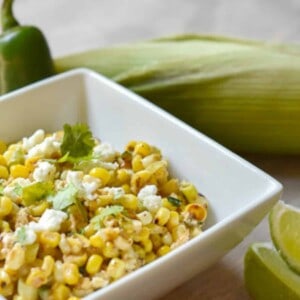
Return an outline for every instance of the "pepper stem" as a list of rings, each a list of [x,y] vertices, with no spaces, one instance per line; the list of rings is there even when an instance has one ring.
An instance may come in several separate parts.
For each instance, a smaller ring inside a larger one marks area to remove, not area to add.
[[[14,0],[4,0],[2,6],[1,11],[1,15],[2,31],[5,31],[11,28],[19,25],[18,21],[15,19],[12,8]]]

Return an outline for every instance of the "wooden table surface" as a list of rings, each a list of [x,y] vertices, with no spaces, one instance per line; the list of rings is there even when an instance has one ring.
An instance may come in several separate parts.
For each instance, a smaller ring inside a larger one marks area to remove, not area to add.
[[[230,0],[226,1],[216,0],[207,1],[203,0],[107,0],[91,0],[87,1],[77,0],[16,0],[15,7],[16,14],[21,23],[29,23],[39,26],[47,37],[54,57],[87,49],[141,40],[171,34],[190,32],[200,32],[222,34],[275,41],[297,41],[300,30],[300,21],[299,16],[300,2],[291,0],[243,0]],[[258,226],[244,241],[208,270],[192,279],[163,297],[164,300],[172,300],[187,299],[192,300],[201,299],[244,300],[249,299],[243,285],[243,259],[245,251],[252,242],[269,240],[268,224],[265,218]],[[283,198],[288,202],[298,204],[300,197],[300,157],[277,157],[248,155],[242,155],[247,159],[279,180],[284,186]]]

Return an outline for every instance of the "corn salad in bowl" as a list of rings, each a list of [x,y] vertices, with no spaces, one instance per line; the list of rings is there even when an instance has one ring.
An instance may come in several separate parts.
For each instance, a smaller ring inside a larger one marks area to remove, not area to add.
[[[34,299],[72,300],[79,299],[103,287],[167,253],[201,233],[203,224],[207,215],[207,202],[192,183],[175,178],[170,175],[167,162],[157,148],[142,141],[130,141],[122,152],[115,151],[111,144],[95,139],[86,124],[77,124],[73,126],[66,124],[63,130],[47,135],[42,128],[18,142],[7,146],[1,142],[0,170],[0,294],[9,299]]]

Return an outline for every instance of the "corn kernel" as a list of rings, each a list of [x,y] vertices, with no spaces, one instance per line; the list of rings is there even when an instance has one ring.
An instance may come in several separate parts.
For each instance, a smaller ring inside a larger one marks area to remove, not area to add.
[[[184,210],[186,212],[190,215],[190,217],[198,221],[204,221],[207,215],[207,211],[203,206],[203,205],[196,203],[191,203],[187,205]]]
[[[150,253],[151,252],[153,248],[153,244],[151,240],[149,239],[145,240],[143,240],[142,243],[144,249],[146,253]]]
[[[80,267],[84,266],[88,258],[86,253],[82,253],[84,254],[76,255],[65,255],[63,256],[64,262],[76,264],[79,268]]]
[[[151,174],[150,172],[146,170],[142,170],[132,175],[131,182],[130,181],[131,189],[134,193],[138,193],[138,192],[141,188],[147,184],[151,176]]]
[[[155,223],[161,226],[165,225],[168,221],[170,216],[170,210],[164,207],[160,207],[155,216],[154,221]]]
[[[73,296],[72,296],[67,299],[68,300],[80,300],[80,298]]]
[[[139,155],[135,155],[132,160],[132,169],[135,173],[136,172],[143,170],[144,168],[142,161],[142,157]]]
[[[144,259],[146,255],[145,249],[141,246],[137,244],[135,244],[132,246],[135,252],[140,258]]]
[[[31,270],[26,280],[26,284],[35,288],[38,288],[47,283],[47,276],[45,272],[39,268],[31,268]]]
[[[163,199],[162,197],[162,206],[170,210],[176,210],[177,208],[176,206],[171,203],[168,199],[164,197]]]
[[[1,225],[0,227],[2,232],[10,232],[11,230],[9,222],[2,220],[0,220],[0,225]]]
[[[122,184],[123,184],[130,181],[131,175],[127,169],[120,169],[118,170],[117,171],[117,179],[121,185]]]
[[[104,242],[102,238],[102,237],[97,234],[93,234],[95,235],[92,235],[89,239],[91,246],[95,247],[96,248],[103,248],[104,246]]]
[[[15,164],[10,167],[10,175],[14,178],[23,177],[21,178],[26,178],[28,177],[30,172],[28,168],[26,166],[19,164]]]
[[[167,196],[172,194],[173,193],[177,194],[179,191],[179,183],[177,179],[171,178],[173,179],[168,180],[161,188],[160,191],[163,196]]]
[[[142,222],[143,225],[147,225],[151,223],[152,221],[152,214],[149,212],[145,210],[146,211],[143,211],[137,214],[138,219]]]
[[[162,256],[170,252],[170,247],[168,245],[164,245],[162,246],[158,249],[157,254],[158,256]]]
[[[25,261],[25,251],[23,247],[18,243],[16,243],[13,247],[6,257],[5,264],[4,266],[6,271],[16,271],[21,268]]]
[[[106,242],[104,247],[102,251],[104,256],[107,258],[113,258],[118,256],[119,255],[119,251],[112,242]]]
[[[30,212],[33,216],[38,217],[42,215],[45,211],[46,209],[50,207],[50,203],[49,202],[45,200],[46,201],[41,201],[35,205],[33,205],[29,207]]]
[[[13,208],[13,204],[11,199],[9,197],[3,196],[1,197],[0,198],[0,217],[3,217],[9,215]]]
[[[175,227],[178,226],[179,222],[179,214],[175,211],[171,211],[170,214],[169,221],[168,219],[167,226],[168,230],[170,230]]]
[[[2,288],[11,284],[12,281],[8,273],[6,272],[2,269],[0,271],[0,290],[1,292],[1,288]]]
[[[124,261],[118,258],[113,258],[109,263],[107,269],[107,274],[114,279],[117,279],[123,276],[125,273],[126,272],[125,265]]]
[[[28,265],[29,264],[33,263],[36,259],[39,249],[39,244],[37,243],[33,243],[35,244],[27,245],[26,244],[25,251],[25,261]]]
[[[40,158],[41,157],[35,156],[33,157],[29,157],[31,158],[26,159],[24,163],[25,167],[27,167],[29,171],[33,171],[37,162]]]
[[[68,299],[68,298],[70,295],[70,290],[66,285],[62,284],[59,284],[53,287],[53,294],[52,292],[53,299],[58,300],[63,300]]]
[[[7,179],[9,177],[9,173],[7,168],[5,166],[1,165],[0,166],[0,178],[3,179]]]
[[[123,184],[122,187],[125,193],[126,194],[132,193],[131,192],[130,185],[128,184]]]
[[[103,207],[104,207],[112,203],[113,201],[113,196],[109,194],[105,195],[99,195],[96,201],[98,206]]]
[[[43,270],[45,272],[46,276],[50,276],[54,270],[54,266],[55,262],[53,258],[51,256],[47,255],[46,255],[43,260],[43,265],[42,263],[41,270]]]
[[[136,141],[129,141],[126,146],[125,149],[126,151],[133,152],[135,147],[137,143]]]
[[[0,155],[0,165],[5,166],[7,165],[7,162],[4,156],[2,155]]]
[[[142,227],[142,229],[138,232],[133,235],[133,240],[137,242],[147,240],[149,237],[150,233],[150,229],[147,227]]]
[[[33,286],[27,284],[21,279],[19,279],[18,282],[17,287],[17,291],[20,298],[20,299],[24,300],[23,299],[37,300],[38,298],[38,289]]]
[[[163,244],[161,236],[158,234],[152,234],[150,237],[151,240],[153,245],[153,248],[156,249],[160,248]]]
[[[92,169],[91,169],[89,173],[89,175],[97,178],[101,180],[101,186],[105,186],[108,182],[109,181],[111,176],[108,170],[105,169],[100,167],[96,167]]]
[[[80,276],[79,270],[77,265],[76,264],[68,263],[64,263],[62,269],[64,282],[69,285],[75,285],[79,282]]]
[[[151,146],[148,144],[144,142],[139,142],[135,145],[134,150],[134,154],[139,154],[144,157],[150,154],[151,152]]]
[[[187,201],[191,203],[196,201],[194,200],[196,200],[198,196],[198,192],[194,185],[190,183],[183,183],[181,187],[180,185],[180,190],[183,194],[187,200]]]
[[[102,264],[103,260],[102,256],[95,254],[94,254],[89,257],[89,258],[86,265],[86,270],[88,274],[93,275],[99,272],[100,269]]]
[[[61,238],[59,233],[57,232],[56,232],[45,231],[40,234],[40,241],[45,247],[54,248],[58,246]]]
[[[156,253],[150,252],[149,254],[148,252],[145,258],[145,262],[148,263],[149,263],[155,260],[157,257],[155,254]]]
[[[125,194],[120,200],[120,204],[125,208],[131,210],[136,210],[138,207],[139,202],[137,197],[135,195],[131,194]]]

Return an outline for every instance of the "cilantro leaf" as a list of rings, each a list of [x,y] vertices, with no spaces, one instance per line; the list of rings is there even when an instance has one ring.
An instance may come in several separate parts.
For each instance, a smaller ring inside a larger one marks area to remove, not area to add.
[[[89,128],[86,124],[76,124],[73,126],[66,124],[64,126],[64,134],[63,141],[61,145],[61,152],[63,156],[60,162],[69,161],[73,162],[81,158],[88,156],[92,154],[93,147],[95,146],[95,141]]]
[[[101,212],[97,215],[91,219],[91,223],[94,225],[95,229],[100,229],[101,225],[100,223],[102,222],[104,218],[110,215],[116,215],[120,213],[124,210],[124,207],[119,205],[111,205],[113,206],[108,206],[101,210]]]
[[[66,208],[71,205],[76,203],[76,198],[78,190],[76,188],[72,183],[65,188],[59,191],[58,192],[58,193],[53,196],[48,197],[48,201],[52,202],[53,208],[56,210],[62,210]]]
[[[179,207],[181,205],[181,201],[178,199],[174,197],[169,196],[168,198],[167,196],[167,200],[174,206]]]
[[[24,187],[22,187],[18,185],[15,189],[15,193],[21,197],[22,197],[22,203],[26,206],[32,205],[33,204],[49,195],[53,190],[53,184],[50,182],[36,182],[31,184]]]

